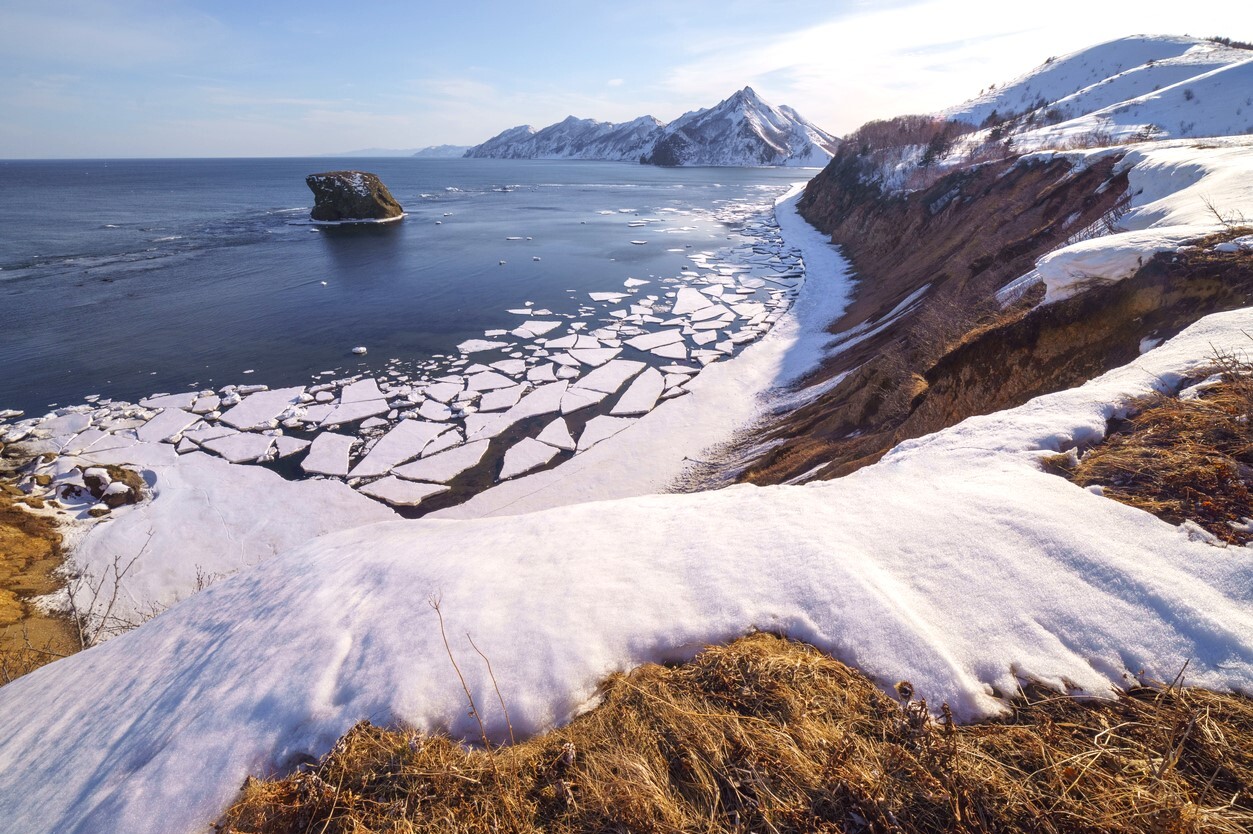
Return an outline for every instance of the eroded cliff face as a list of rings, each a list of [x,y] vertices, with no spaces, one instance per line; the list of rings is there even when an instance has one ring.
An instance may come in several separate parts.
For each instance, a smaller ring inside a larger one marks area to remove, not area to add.
[[[858,180],[854,163],[838,158],[807,188],[801,212],[840,245],[852,263],[857,283],[853,305],[830,327],[849,347],[832,355],[808,382],[845,378],[803,406],[774,416],[728,455],[738,469],[737,479],[765,485],[794,479],[839,477],[877,460],[896,444],[958,423],[967,417],[1016,406],[1038,395],[1072,387],[1135,358],[1145,339],[1167,339],[1204,315],[1253,304],[1253,259],[1247,252],[1220,253],[1208,245],[1151,259],[1132,279],[1094,288],[1063,302],[1035,308],[1039,295],[1026,297],[1006,310],[994,301],[995,290],[1030,270],[1037,258],[1077,235],[1099,234],[1126,200],[1127,178],[1112,173],[1116,158],[1079,171],[1061,160],[1028,164],[1010,158],[947,175],[928,190],[892,197]]]

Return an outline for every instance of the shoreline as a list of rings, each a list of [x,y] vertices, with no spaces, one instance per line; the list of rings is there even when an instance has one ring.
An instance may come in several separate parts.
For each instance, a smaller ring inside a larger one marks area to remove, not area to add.
[[[813,228],[794,210],[806,183],[800,182],[775,201],[774,214],[787,247],[801,251],[806,274],[798,296],[768,334],[729,361],[715,363],[703,369],[688,387],[690,395],[662,404],[626,430],[555,468],[490,487],[457,506],[430,513],[431,518],[468,518],[511,515],[586,501],[606,500],[669,491],[706,449],[727,441],[770,411],[773,396],[816,366],[833,336],[824,330],[851,302],[853,283],[847,261],[825,235]]]

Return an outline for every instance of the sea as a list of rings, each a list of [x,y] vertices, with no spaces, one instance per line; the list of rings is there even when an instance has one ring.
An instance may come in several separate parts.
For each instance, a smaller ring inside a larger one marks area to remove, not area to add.
[[[692,255],[734,245],[745,218],[764,212],[789,185],[814,173],[792,169],[664,168],[610,162],[383,158],[357,159],[267,159],[0,161],[0,407],[38,415],[97,397],[134,402],[148,395],[236,385],[287,386],[431,363],[433,357],[455,356],[460,342],[517,326],[526,307],[572,317],[592,292],[621,291],[627,279],[656,280],[690,266]],[[400,223],[320,227],[307,221],[312,202],[305,175],[344,168],[376,173],[408,212]]]

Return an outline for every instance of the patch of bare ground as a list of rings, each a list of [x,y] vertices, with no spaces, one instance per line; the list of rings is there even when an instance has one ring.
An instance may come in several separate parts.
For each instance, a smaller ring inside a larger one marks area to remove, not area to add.
[[[1019,692],[1002,719],[977,725],[957,726],[942,707],[938,721],[903,682],[898,703],[859,673],[806,645],[758,633],[674,667],[648,665],[605,681],[602,704],[561,729],[500,749],[469,748],[446,737],[357,724],[318,765],[284,779],[248,781],[237,804],[219,822],[218,830],[240,834],[291,832],[844,832],[1247,832],[1253,824],[1253,702],[1243,697],[1170,686],[1136,687],[1116,699],[1085,699],[1039,691]]]
[[[1253,541],[1253,367],[1232,357],[1220,357],[1206,383],[1195,388],[1193,396],[1152,395],[1132,403],[1128,416],[1115,423],[1105,442],[1078,455],[1074,452],[1049,459],[1050,468],[1066,475],[1081,486],[1099,486],[1104,496],[1147,511],[1176,526],[1190,520],[1228,544],[1243,545]]]
[[[60,534],[54,521],[47,516],[34,514],[25,508],[32,500],[9,479],[0,479],[0,685],[77,649],[78,643],[74,627],[68,618],[42,613],[30,602],[33,597],[54,592],[62,583],[55,573],[64,561]]]

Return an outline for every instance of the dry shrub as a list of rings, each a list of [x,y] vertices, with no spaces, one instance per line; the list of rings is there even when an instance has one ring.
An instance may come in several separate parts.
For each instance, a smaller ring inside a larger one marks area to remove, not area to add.
[[[897,703],[859,673],[806,645],[759,633],[670,668],[650,664],[606,681],[602,704],[568,726],[510,747],[473,750],[446,738],[359,724],[316,767],[277,781],[248,780],[239,803],[220,821],[220,830],[235,832],[657,832],[942,831],[1131,832],[1248,832],[1253,813],[1247,791],[1253,779],[1253,703],[1242,697],[1171,687],[1139,688],[1116,700],[1085,700],[1048,693],[1020,694],[1000,722],[957,727],[943,707],[937,721],[905,682],[897,686],[904,703]]]
[[[1081,486],[1100,485],[1105,496],[1152,513],[1173,524],[1192,521],[1225,542],[1238,545],[1253,541],[1253,526],[1247,523],[1253,512],[1253,423],[1253,368],[1231,356],[1219,356],[1212,371],[1222,382],[1202,389],[1194,399],[1156,394],[1133,403],[1131,415],[1109,435],[1105,443],[1086,452],[1067,474]]]

